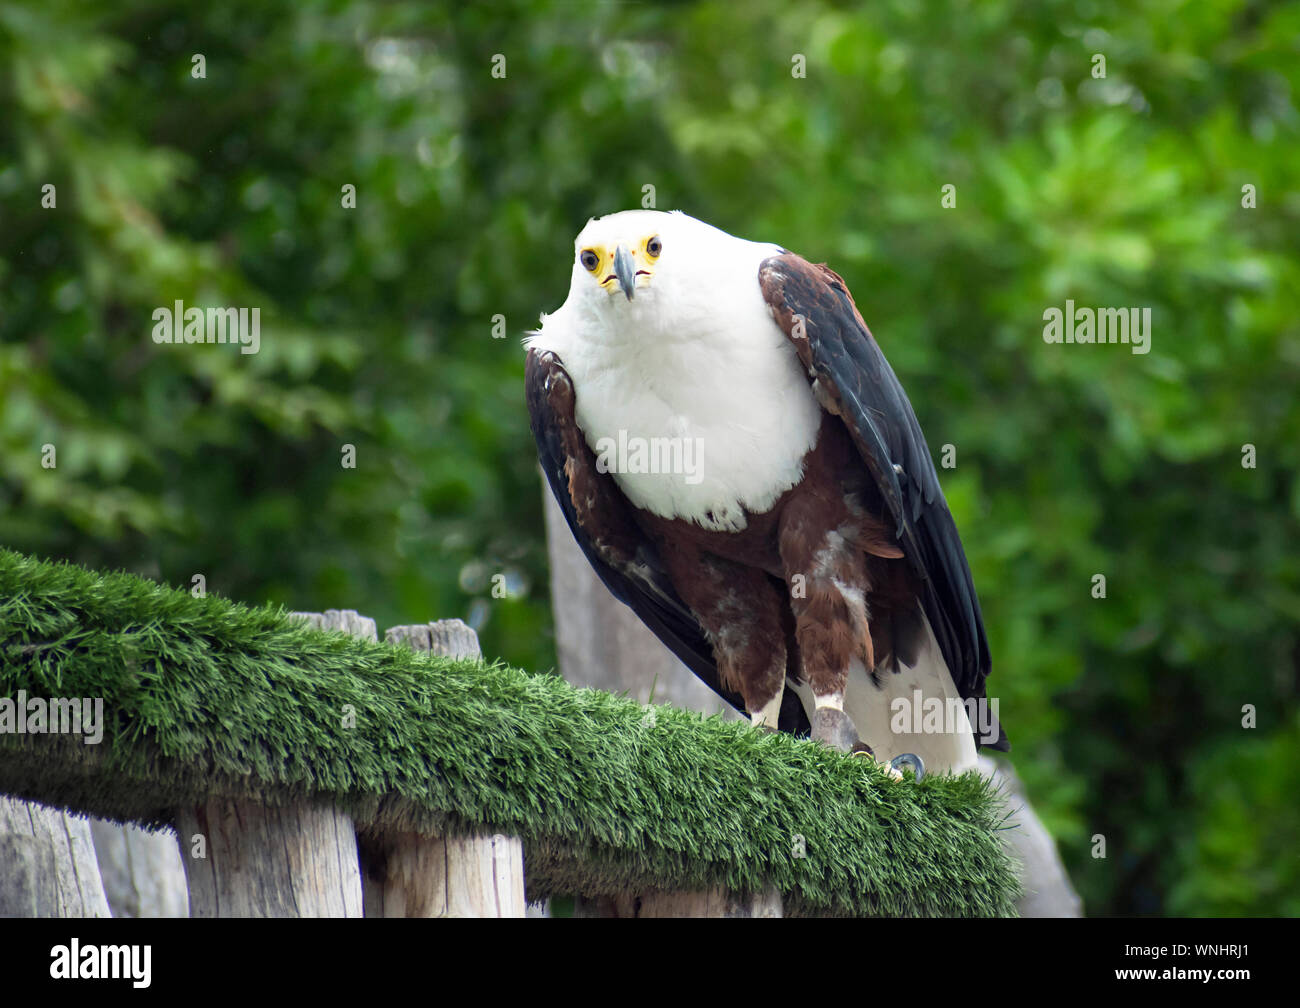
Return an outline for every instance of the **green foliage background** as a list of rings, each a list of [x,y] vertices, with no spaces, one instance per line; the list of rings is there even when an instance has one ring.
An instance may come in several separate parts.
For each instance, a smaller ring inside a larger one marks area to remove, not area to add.
[[[1300,678],[1300,255],[1300,5],[1245,2],[885,3],[530,3],[477,6],[384,2],[94,2],[0,3],[0,544],[101,568],[121,567],[185,587],[200,572],[211,590],[243,601],[358,608],[388,624],[461,614],[479,625],[487,654],[536,670],[553,665],[538,481],[522,398],[521,334],[567,293],[572,238],[589,216],[639,205],[652,184],[659,209],[680,208],[745,237],[776,241],[841,271],[909,392],[932,446],[955,445],[958,467],[942,475],[976,575],[995,657],[994,693],[1036,806],[1055,833],[1091,913],[1300,914],[1300,720],[1295,699]],[[151,312],[173,302],[262,308],[262,352],[153,344]],[[1069,299],[1086,306],[1150,306],[1154,349],[1045,345],[1042,312]],[[507,573],[511,599],[490,597],[495,573]],[[339,465],[341,445],[357,446],[357,469]],[[1090,597],[1093,574],[1107,575],[1107,599]],[[1256,705],[1258,727],[1242,729],[1242,705]],[[40,465],[45,443],[57,446],[57,469]],[[956,208],[940,207],[943,185],[956,185]],[[343,185],[356,186],[356,210],[341,207]],[[1242,208],[1242,186],[1255,186],[1258,208]],[[206,79],[191,76],[193,54],[206,57]]]

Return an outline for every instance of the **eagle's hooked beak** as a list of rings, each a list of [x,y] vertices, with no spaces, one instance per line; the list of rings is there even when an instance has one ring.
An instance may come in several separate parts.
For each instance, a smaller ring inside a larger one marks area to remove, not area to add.
[[[625,246],[619,245],[615,252],[613,261],[614,271],[622,290],[629,301],[633,299],[636,285],[637,265],[632,255]]]

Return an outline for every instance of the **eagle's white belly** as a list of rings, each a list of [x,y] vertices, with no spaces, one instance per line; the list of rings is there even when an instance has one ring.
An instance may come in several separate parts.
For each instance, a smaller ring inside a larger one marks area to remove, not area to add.
[[[792,347],[769,318],[770,333],[748,345],[719,345],[709,340],[621,348],[623,353],[603,355],[597,366],[581,366],[575,375],[576,419],[600,465],[605,465],[631,503],[660,516],[689,519],[711,530],[738,531],[746,527],[746,512],[762,513],[802,477],[802,458],[815,444],[822,414]]]

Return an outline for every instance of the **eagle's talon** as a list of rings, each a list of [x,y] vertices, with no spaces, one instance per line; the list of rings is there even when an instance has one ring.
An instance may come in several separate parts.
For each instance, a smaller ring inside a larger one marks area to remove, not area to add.
[[[906,767],[913,769],[915,780],[920,781],[925,773],[924,762],[919,755],[912,753],[902,753],[889,762],[890,770],[898,774],[901,780],[901,768]]]
[[[924,765],[919,756],[910,753],[901,755],[887,763],[876,760],[872,746],[860,740],[853,745],[850,756],[871,759],[877,762],[881,769],[894,779],[900,781],[904,778],[899,766],[909,766],[914,769],[917,781],[924,775]]]
[[[814,740],[845,754],[851,753],[856,745],[861,743],[856,727],[850,717],[841,710],[830,707],[818,707],[814,712],[811,735]]]

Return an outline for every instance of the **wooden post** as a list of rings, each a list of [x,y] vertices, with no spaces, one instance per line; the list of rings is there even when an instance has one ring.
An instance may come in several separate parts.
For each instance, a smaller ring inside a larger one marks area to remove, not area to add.
[[[460,619],[449,619],[422,624],[395,626],[388,629],[385,634],[385,642],[394,645],[407,645],[411,650],[452,658],[482,658],[482,653],[475,631]]]
[[[120,824],[101,819],[91,819],[90,826],[97,860],[109,906],[114,917],[145,918],[183,918],[188,916],[188,899],[186,878],[175,834],[171,831],[149,832],[131,823]]]
[[[516,838],[497,836],[448,838],[401,832],[362,842],[365,917],[524,917],[522,843]]]
[[[504,836],[444,837],[404,833],[361,838],[365,916],[391,917],[525,917],[522,840]],[[482,657],[475,632],[460,620],[444,620],[426,624],[392,627],[385,633],[387,643],[404,644],[415,650],[457,658]]]
[[[179,847],[187,879],[191,917],[358,917],[362,915],[361,883],[355,829],[350,815],[330,805],[304,801],[276,808],[253,801],[213,798],[196,807],[179,808],[176,817]],[[299,614],[319,628],[341,630],[372,640],[378,640],[374,621],[349,611],[330,610],[323,614]]]
[[[187,878],[191,917],[359,917],[363,914],[355,830],[350,816],[333,808],[304,802],[278,808],[243,800],[212,799],[195,808],[183,808],[178,814],[177,826]]]
[[[88,822],[37,803],[0,795],[0,917],[49,918],[109,917],[110,913],[100,876]]]

